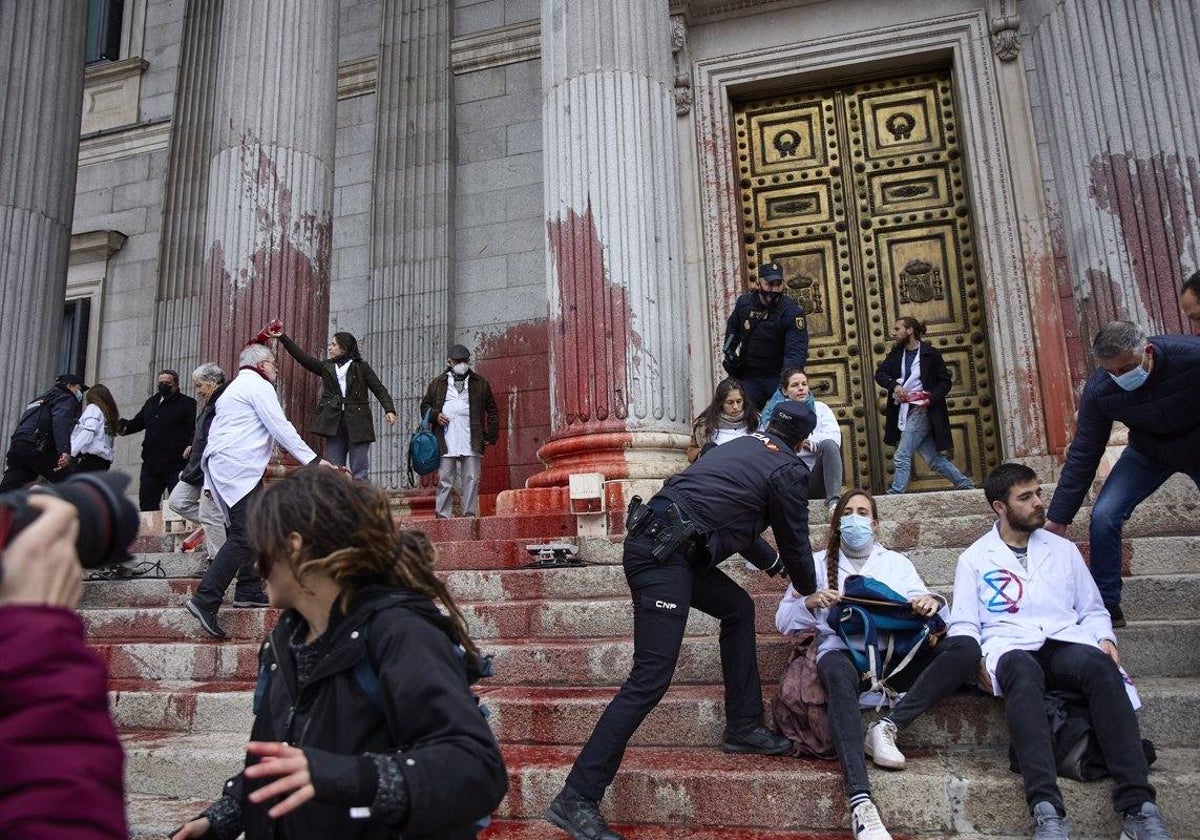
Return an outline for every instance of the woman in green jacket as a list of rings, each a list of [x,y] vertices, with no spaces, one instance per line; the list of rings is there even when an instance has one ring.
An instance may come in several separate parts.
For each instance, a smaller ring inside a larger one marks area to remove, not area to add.
[[[368,399],[368,388],[384,409],[386,422],[394,427],[397,419],[392,398],[372,369],[360,356],[356,338],[349,332],[335,332],[328,345],[329,358],[322,361],[309,355],[280,329],[269,332],[299,364],[322,378],[323,388],[309,431],[326,438],[325,458],[336,466],[348,467],[355,478],[366,480],[369,469],[369,446],[375,439],[375,431]]]

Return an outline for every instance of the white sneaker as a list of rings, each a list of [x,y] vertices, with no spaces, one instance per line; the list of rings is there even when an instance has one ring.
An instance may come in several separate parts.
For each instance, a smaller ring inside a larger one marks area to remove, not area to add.
[[[883,720],[872,726],[865,737],[864,746],[865,754],[871,757],[875,765],[887,769],[902,770],[906,765],[906,758],[896,745],[897,727],[889,721]]]
[[[868,800],[861,803],[852,810],[851,817],[851,826],[853,837],[857,840],[892,840],[892,837],[884,826],[874,803]]]

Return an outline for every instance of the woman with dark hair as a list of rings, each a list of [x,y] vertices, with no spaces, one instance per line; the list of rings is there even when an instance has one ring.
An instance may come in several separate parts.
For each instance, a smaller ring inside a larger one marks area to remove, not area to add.
[[[105,385],[97,383],[87,390],[83,398],[84,409],[71,434],[71,457],[75,460],[74,472],[106,471],[110,469],[114,452],[114,437],[120,423],[120,414],[110,391]]]
[[[826,692],[831,735],[842,766],[854,840],[892,840],[872,800],[864,753],[880,768],[903,770],[906,760],[895,744],[896,734],[944,697],[973,680],[981,655],[979,643],[970,636],[945,637],[934,647],[923,648],[905,669],[888,680],[891,689],[907,692],[864,737],[858,695],[868,688],[843,641],[828,624],[829,611],[838,604],[847,576],[860,575],[878,580],[909,600],[915,613],[927,617],[947,610],[945,598],[929,590],[909,559],[876,543],[875,537],[879,524],[877,503],[868,491],[855,488],[843,494],[832,512],[827,550],[813,554],[817,590],[803,598],[790,585],[777,609],[776,626],[785,635],[815,630],[818,641],[817,673]]]
[[[507,791],[507,776],[499,748],[468,685],[483,665],[458,608],[433,570],[435,551],[423,532],[395,530],[386,494],[332,470],[307,466],[265,491],[251,508],[247,532],[273,607],[285,610],[261,651],[254,720],[245,769],[225,783],[220,799],[174,834],[172,838],[265,838],[373,840],[403,836],[407,840],[463,840],[477,837],[476,823],[490,814]]]
[[[695,420],[687,452],[688,462],[693,462],[708,449],[755,431],[758,427],[759,415],[755,406],[746,396],[743,387],[737,379],[727,378],[718,384],[711,403]]]
[[[375,430],[368,398],[368,390],[373,393],[384,409],[386,422],[393,427],[396,422],[395,408],[391,397],[370,366],[360,356],[356,338],[350,332],[335,332],[328,345],[329,358],[321,361],[305,353],[280,327],[268,330],[269,337],[276,337],[287,351],[301,366],[322,378],[323,387],[314,416],[310,424],[310,431],[326,439],[325,458],[337,466],[349,467],[355,478],[366,480],[369,472],[369,446],[375,439]]]

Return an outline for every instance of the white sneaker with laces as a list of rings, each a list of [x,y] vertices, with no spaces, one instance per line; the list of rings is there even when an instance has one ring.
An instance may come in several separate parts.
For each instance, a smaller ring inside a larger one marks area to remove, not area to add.
[[[896,745],[897,727],[889,721],[883,719],[870,728],[864,742],[864,753],[872,758],[874,764],[882,768],[900,770],[906,766],[906,758]]]
[[[873,802],[867,800],[856,806],[851,813],[851,829],[855,840],[892,840],[892,837],[883,824],[877,809]]]

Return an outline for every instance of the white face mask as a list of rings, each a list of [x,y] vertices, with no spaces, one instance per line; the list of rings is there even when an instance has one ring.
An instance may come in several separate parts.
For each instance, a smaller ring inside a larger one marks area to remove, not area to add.
[[[453,373],[459,376],[465,375],[470,369],[469,363],[465,362],[457,362],[450,367]]]

